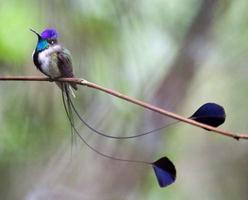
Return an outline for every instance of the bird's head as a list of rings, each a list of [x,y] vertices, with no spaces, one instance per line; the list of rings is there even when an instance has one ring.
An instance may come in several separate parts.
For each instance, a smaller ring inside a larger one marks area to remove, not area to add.
[[[36,48],[37,51],[42,51],[48,48],[49,46],[53,46],[53,45],[57,44],[58,33],[57,33],[56,29],[52,28],[48,28],[46,29],[40,34],[35,31],[32,29],[29,30],[31,31],[37,35],[38,39],[38,40]]]

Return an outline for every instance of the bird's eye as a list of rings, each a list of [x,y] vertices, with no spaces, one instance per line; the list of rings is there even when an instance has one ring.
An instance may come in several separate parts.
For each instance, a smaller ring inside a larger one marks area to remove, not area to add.
[[[57,40],[55,39],[48,39],[48,43],[51,45],[55,45],[57,42]]]

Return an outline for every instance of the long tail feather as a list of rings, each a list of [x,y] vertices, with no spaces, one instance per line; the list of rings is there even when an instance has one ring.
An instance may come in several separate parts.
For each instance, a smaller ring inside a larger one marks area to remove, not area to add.
[[[117,157],[114,157],[110,155],[103,153],[92,146],[86,141],[84,137],[81,136],[81,135],[75,127],[75,125],[70,115],[71,110],[70,112],[72,106],[71,101],[67,101],[67,104],[66,104],[64,92],[62,90],[62,97],[66,115],[69,121],[71,126],[75,132],[84,144],[95,153],[105,158],[111,159],[111,160],[124,162],[131,163],[142,164],[148,166],[152,166],[154,170],[156,177],[157,180],[160,186],[161,187],[165,187],[171,184],[175,181],[176,177],[176,170],[174,165],[167,157],[163,157],[158,160],[154,162],[150,162],[138,160],[125,159]],[[67,92],[66,97],[68,97],[68,93]]]
[[[81,122],[92,131],[101,136],[112,139],[119,139],[117,140],[124,139],[131,139],[140,137],[155,133],[156,133],[161,130],[167,128],[180,122],[181,121],[175,121],[164,126],[148,131],[142,133],[138,133],[130,136],[117,136],[109,135],[96,129],[91,125],[80,115],[71,99],[69,99],[71,106],[72,109],[75,113]],[[202,120],[206,119],[206,120],[212,117],[213,118],[218,118],[216,117],[223,118],[223,116],[216,116],[218,115],[213,116],[209,115],[204,115],[206,116],[189,117],[189,119],[198,120]],[[200,121],[203,123],[205,122]]]

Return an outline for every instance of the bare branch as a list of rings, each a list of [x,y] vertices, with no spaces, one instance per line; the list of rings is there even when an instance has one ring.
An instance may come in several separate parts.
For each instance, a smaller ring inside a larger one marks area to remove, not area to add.
[[[179,115],[160,108],[150,104],[133,98],[122,94],[111,89],[106,88],[96,84],[80,78],[62,78],[56,79],[56,80],[45,77],[35,76],[0,76],[0,81],[51,81],[66,82],[77,83],[75,84],[86,86],[95,89],[119,98],[132,103],[161,114],[168,117],[178,120],[185,123],[212,131],[225,136],[233,138],[237,140],[242,139],[248,139],[248,135],[246,134],[240,134],[224,130],[207,125]]]

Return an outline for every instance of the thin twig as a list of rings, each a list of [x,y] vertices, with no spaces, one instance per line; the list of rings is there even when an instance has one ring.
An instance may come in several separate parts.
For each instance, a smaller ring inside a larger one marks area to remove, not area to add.
[[[160,108],[150,104],[133,98],[122,94],[111,89],[106,88],[96,84],[83,79],[77,78],[60,78],[55,80],[59,82],[70,82],[89,87],[103,92],[119,98],[132,103],[161,114],[168,117],[181,121],[185,123],[212,131],[225,136],[233,138],[237,140],[242,139],[248,139],[248,135],[246,134],[240,134],[228,131],[227,131],[217,128],[198,122],[188,118],[183,117],[179,115]],[[0,81],[56,81],[51,79],[46,77],[28,76],[0,76]]]

